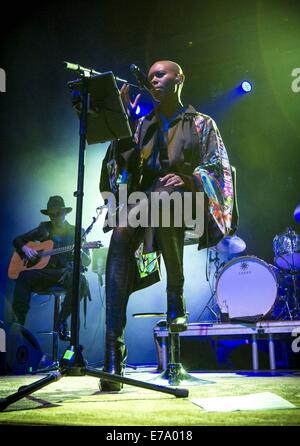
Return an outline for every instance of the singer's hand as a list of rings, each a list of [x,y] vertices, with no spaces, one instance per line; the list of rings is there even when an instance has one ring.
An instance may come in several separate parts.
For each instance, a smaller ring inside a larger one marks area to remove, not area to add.
[[[126,110],[130,111],[130,108],[135,109],[139,100],[141,96],[141,94],[138,94],[132,103],[130,100],[129,91],[129,85],[124,83],[120,90],[121,98],[124,106]]]
[[[166,176],[160,178],[160,181],[166,186],[183,186],[184,184],[184,183],[181,177],[173,173],[172,173],[165,175]]]

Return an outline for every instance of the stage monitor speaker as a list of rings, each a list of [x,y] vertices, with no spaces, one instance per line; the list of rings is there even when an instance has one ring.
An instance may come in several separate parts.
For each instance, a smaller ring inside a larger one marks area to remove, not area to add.
[[[19,375],[30,373],[37,370],[42,357],[43,353],[38,342],[31,332],[22,325],[15,323],[8,324],[0,322],[0,333],[3,338],[5,332],[5,352],[2,351],[2,365],[1,374],[12,374]]]

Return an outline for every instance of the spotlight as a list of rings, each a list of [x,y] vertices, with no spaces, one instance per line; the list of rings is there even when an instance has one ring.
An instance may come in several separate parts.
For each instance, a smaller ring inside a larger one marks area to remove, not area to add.
[[[295,209],[294,214],[294,218],[296,222],[300,223],[300,203]]]
[[[252,85],[249,81],[245,80],[242,83],[241,81],[240,87],[243,93],[249,93],[252,89]]]

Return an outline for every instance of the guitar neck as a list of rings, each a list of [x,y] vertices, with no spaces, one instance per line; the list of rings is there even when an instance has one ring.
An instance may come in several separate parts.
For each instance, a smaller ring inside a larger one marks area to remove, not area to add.
[[[40,257],[51,256],[58,254],[59,254],[71,251],[74,249],[74,244],[72,245],[70,245],[58,248],[53,249],[46,251],[42,251],[44,252],[40,253]]]
[[[75,245],[73,244],[45,251],[41,251],[39,255],[42,257],[50,256],[59,254],[71,251],[74,249]],[[84,249],[92,249],[99,248],[102,246],[101,242],[87,242],[83,244],[81,248]]]

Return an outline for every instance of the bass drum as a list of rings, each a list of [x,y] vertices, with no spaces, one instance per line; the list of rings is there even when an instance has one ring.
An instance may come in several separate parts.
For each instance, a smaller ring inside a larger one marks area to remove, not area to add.
[[[277,298],[278,286],[276,275],[271,265],[254,256],[241,256],[227,263],[221,271],[217,279],[216,288],[217,303],[222,313],[226,307],[229,315],[229,319],[235,319],[254,321],[262,319],[270,312],[274,305]]]

